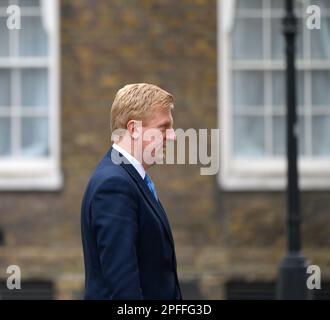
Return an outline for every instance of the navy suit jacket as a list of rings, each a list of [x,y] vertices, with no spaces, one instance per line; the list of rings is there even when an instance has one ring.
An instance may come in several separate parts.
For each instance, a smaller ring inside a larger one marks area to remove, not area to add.
[[[85,269],[85,299],[164,299],[168,300],[177,299],[182,299],[176,268],[175,248],[170,226],[165,212],[160,202],[156,200],[145,182],[134,167],[127,162],[119,165],[112,160],[124,157],[117,150],[110,148],[93,173],[86,188],[82,203],[81,214],[81,227]]]

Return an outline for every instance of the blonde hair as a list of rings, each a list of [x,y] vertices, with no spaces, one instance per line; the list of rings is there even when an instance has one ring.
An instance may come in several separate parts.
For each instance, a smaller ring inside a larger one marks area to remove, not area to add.
[[[126,129],[127,124],[131,119],[145,121],[155,106],[160,107],[169,107],[173,108],[174,99],[172,95],[164,90],[155,85],[144,83],[139,83],[135,84],[127,84],[117,92],[111,108],[111,130],[113,131],[117,129]]]

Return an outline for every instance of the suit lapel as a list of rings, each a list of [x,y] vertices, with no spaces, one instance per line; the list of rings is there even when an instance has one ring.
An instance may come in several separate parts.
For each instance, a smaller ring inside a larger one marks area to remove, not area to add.
[[[166,233],[172,246],[174,246],[174,242],[171,231],[170,227],[165,211],[159,202],[155,198],[149,189],[147,185],[140,175],[136,170],[121,153],[111,147],[108,153],[113,162],[121,165],[129,174],[137,184],[140,190],[145,198],[149,203],[154,210],[157,216],[163,225],[166,231]],[[127,161],[123,161],[123,159],[126,160]]]

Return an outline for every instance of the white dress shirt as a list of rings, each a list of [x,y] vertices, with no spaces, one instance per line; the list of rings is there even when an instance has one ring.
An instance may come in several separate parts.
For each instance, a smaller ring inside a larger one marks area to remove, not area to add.
[[[130,162],[140,175],[142,179],[144,179],[146,174],[145,170],[141,163],[134,157],[128,152],[124,149],[115,143],[113,143],[112,147],[119,152]]]

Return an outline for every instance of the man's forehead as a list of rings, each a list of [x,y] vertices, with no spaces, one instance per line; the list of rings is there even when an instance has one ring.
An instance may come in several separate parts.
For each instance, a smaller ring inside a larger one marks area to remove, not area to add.
[[[172,108],[168,107],[157,107],[159,108],[155,108],[151,114],[152,116],[159,117],[171,117],[172,115]]]
[[[173,118],[170,109],[168,110],[160,110],[156,111],[149,115],[148,119],[146,119],[145,125],[158,126],[166,125],[174,123],[173,122]]]

